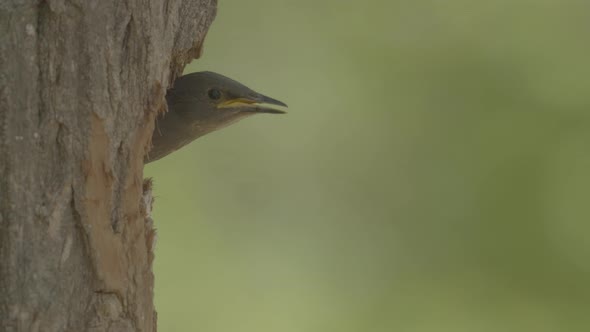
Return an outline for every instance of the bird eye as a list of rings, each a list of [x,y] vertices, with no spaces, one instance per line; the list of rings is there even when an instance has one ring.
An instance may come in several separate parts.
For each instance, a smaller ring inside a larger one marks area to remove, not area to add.
[[[208,91],[208,95],[210,99],[217,100],[221,98],[221,92],[217,89],[211,89]]]

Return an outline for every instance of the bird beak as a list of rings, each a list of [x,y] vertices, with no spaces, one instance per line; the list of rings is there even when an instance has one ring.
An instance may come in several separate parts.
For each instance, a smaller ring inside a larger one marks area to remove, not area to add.
[[[255,93],[247,97],[242,97],[229,100],[223,102],[218,105],[218,108],[236,108],[243,112],[260,113],[279,114],[283,114],[287,112],[276,108],[276,106],[287,107],[286,104],[278,100],[269,97],[264,95]]]

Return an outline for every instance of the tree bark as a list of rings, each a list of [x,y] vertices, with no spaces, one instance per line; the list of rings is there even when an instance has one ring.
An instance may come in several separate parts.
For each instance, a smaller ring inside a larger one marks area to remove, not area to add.
[[[1,0],[0,5],[0,331],[156,331],[156,315],[153,303],[152,251],[154,235],[149,216],[149,183],[143,188],[143,158],[148,148],[156,114],[165,110],[165,93],[168,86],[190,60],[199,56],[205,35],[215,15],[217,0],[36,0]]]

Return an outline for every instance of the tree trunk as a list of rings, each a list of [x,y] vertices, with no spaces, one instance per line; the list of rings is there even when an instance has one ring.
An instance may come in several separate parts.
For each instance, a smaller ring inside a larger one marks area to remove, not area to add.
[[[154,235],[149,216],[149,183],[143,188],[143,158],[148,148],[156,113],[165,111],[165,92],[170,83],[189,61],[199,55],[206,32],[215,15],[216,0],[36,0],[1,0],[0,5],[0,331],[156,331],[156,315],[153,304],[152,252]]]

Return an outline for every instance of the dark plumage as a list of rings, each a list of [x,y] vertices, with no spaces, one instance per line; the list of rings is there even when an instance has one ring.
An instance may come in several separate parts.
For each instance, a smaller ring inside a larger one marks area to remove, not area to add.
[[[168,90],[166,97],[169,112],[158,116],[152,139],[152,148],[145,158],[145,163],[157,160],[177,150],[201,136],[221,128],[250,115],[261,113],[281,114],[286,113],[269,105],[276,105],[286,107],[287,105],[279,101],[258,93],[236,81],[216,73],[210,72],[198,72],[181,76],[174,82],[174,86]]]

